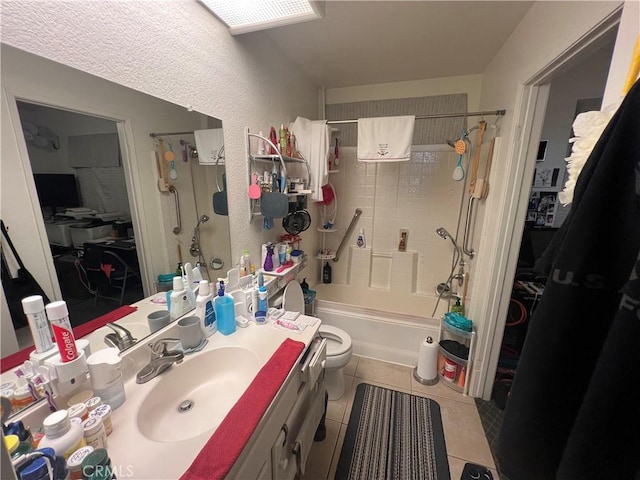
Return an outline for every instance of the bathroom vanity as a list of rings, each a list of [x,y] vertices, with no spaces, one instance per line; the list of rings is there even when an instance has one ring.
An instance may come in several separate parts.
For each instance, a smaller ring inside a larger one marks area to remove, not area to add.
[[[317,428],[325,409],[324,369],[326,356],[326,341],[317,336],[319,321],[297,334],[271,326],[252,323],[228,336],[215,333],[201,351],[185,356],[182,363],[176,364],[146,383],[136,384],[136,373],[149,362],[150,354],[149,344],[161,338],[178,338],[176,321],[122,353],[122,367],[125,385],[126,401],[111,414],[113,432],[108,438],[108,450],[117,478],[148,479],[178,479],[185,473],[224,419],[283,342],[288,338],[303,343],[304,347],[260,419],[225,478],[262,479],[291,479],[302,473]],[[25,424],[36,427],[47,412],[45,404],[22,415]],[[219,461],[226,452],[206,456],[206,463]],[[145,313],[136,312],[128,316],[128,323],[133,324],[143,320],[135,318]],[[180,408],[187,400],[192,404],[185,412]],[[236,417],[240,423],[244,419],[235,412]]]

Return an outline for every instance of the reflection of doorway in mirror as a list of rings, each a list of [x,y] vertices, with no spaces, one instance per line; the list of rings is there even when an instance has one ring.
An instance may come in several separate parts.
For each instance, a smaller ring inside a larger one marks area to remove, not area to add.
[[[62,296],[68,306],[72,325],[76,326],[119,307],[120,302],[94,295],[97,287],[108,296],[119,297],[119,292],[111,287],[113,282],[108,267],[91,275],[83,254],[85,242],[107,243],[115,248],[122,243],[123,249],[117,251],[134,270],[139,270],[125,178],[121,158],[118,130],[116,121],[18,100],[17,105],[37,194]],[[141,281],[127,278],[124,304],[134,303],[144,297]],[[28,328],[17,328],[16,333],[20,349],[29,344],[31,340]],[[134,248],[124,248],[129,244]]]

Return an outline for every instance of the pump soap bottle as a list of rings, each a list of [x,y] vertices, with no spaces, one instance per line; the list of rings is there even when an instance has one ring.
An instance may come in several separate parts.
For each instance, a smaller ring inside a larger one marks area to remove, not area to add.
[[[326,262],[324,268],[323,266],[322,278],[322,282],[328,284],[332,282],[332,271],[331,267],[328,262]]]

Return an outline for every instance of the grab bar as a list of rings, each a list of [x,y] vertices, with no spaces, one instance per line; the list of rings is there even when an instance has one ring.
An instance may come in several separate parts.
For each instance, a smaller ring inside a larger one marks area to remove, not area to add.
[[[181,221],[179,201],[178,191],[176,187],[174,185],[170,185],[169,188],[169,192],[173,193],[175,198],[176,210],[177,222],[177,226],[173,228],[173,233],[177,235],[181,232]]]
[[[472,215],[473,211],[473,207],[475,198],[474,196],[470,196],[469,201],[467,212],[463,242],[462,248],[463,252],[471,258],[473,258],[475,254],[475,251],[467,246],[469,239],[470,235],[469,234]]]
[[[352,232],[357,222],[359,217],[362,213],[362,210],[360,208],[356,208],[355,213],[339,246],[336,252],[335,256],[333,260],[334,262],[338,262],[340,253],[344,247],[345,243]]]

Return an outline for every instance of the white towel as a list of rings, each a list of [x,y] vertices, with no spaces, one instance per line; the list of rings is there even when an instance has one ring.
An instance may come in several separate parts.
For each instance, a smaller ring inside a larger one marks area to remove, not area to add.
[[[358,132],[357,159],[361,162],[389,162],[408,161],[410,157],[414,126],[415,116],[398,116],[394,117],[364,118],[358,119]]]
[[[289,128],[291,133],[295,135],[297,149],[307,161],[309,165],[311,174],[310,183],[309,187],[314,192],[309,196],[312,201],[323,201],[322,186],[328,182],[328,164],[331,130],[325,120],[312,121],[302,117],[297,117],[295,121],[291,123]]]
[[[221,153],[221,149],[224,145],[223,131],[221,127],[217,129],[195,130],[194,134],[199,164],[204,165],[215,165],[216,161]],[[220,158],[219,163],[221,165],[225,164],[224,158]]]

